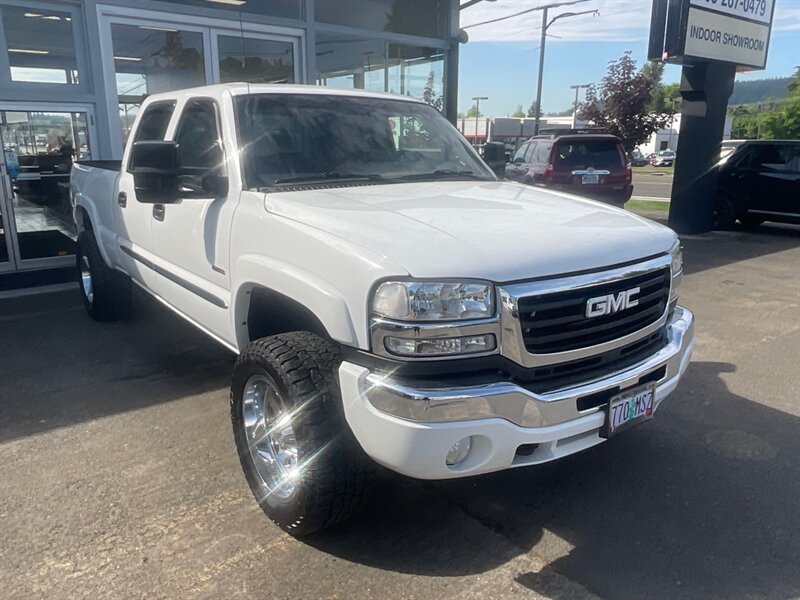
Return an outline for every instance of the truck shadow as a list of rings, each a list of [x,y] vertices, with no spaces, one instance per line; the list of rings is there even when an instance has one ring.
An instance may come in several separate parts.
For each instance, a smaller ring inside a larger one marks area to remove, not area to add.
[[[171,401],[189,395],[228,388],[235,358],[233,354],[170,313],[143,292],[135,290],[134,315],[129,321],[114,323],[96,323],[87,316],[77,290],[68,292],[3,300],[0,304],[0,351],[5,375],[0,382],[0,443],[74,424]]]
[[[546,571],[556,571],[606,598],[790,598],[800,593],[800,543],[797,495],[800,490],[800,419],[731,393],[720,375],[735,370],[732,364],[702,362],[691,365],[681,386],[652,421],[590,451],[555,463],[464,480],[422,483],[396,477],[365,512],[343,525],[308,541],[323,551],[378,568],[430,576],[455,576],[489,571],[530,550],[550,563]],[[548,576],[543,572],[520,572],[515,579],[520,584],[544,594]],[[497,535],[512,543],[498,544]]]

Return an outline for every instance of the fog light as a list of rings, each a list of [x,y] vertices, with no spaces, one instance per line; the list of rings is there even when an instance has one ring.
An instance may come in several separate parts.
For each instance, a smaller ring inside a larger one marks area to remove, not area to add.
[[[446,464],[451,467],[459,464],[463,462],[469,454],[471,447],[471,437],[467,437],[457,442],[449,451],[446,456]]]
[[[387,337],[384,342],[387,350],[392,354],[402,356],[429,355],[442,355],[465,354],[494,351],[497,347],[494,334],[484,334],[484,335],[444,338],[432,338],[414,339]]]

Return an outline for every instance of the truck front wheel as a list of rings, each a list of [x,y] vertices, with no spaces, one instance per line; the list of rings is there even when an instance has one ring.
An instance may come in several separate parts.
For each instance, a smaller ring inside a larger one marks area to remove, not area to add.
[[[99,321],[112,321],[127,317],[130,313],[131,301],[130,281],[128,277],[106,265],[98,247],[93,232],[89,230],[84,230],[78,235],[76,259],[81,295],[87,311],[92,318]]]
[[[231,390],[231,416],[235,441],[241,464],[250,487],[261,507],[270,519],[291,535],[300,537],[327,527],[353,514],[363,504],[370,468],[366,457],[345,422],[336,374],[341,360],[337,349],[333,344],[310,332],[293,332],[252,341],[237,359]]]

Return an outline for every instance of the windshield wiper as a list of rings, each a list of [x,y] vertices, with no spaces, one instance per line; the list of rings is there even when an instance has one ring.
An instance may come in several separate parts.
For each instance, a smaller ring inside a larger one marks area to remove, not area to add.
[[[332,172],[322,172],[300,177],[279,179],[275,181],[273,185],[300,183],[310,183],[334,180],[345,182],[346,181],[375,181],[384,179],[381,175],[373,174],[348,173]]]
[[[462,178],[483,180],[487,180],[489,178],[474,174],[474,172],[470,170],[457,171],[448,169],[441,169],[428,173],[421,173],[411,174],[399,177],[404,180],[417,180],[455,178]]]

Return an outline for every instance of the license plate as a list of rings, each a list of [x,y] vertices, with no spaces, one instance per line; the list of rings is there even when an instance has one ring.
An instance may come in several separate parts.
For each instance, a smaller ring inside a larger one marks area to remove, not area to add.
[[[581,179],[582,184],[599,184],[599,175],[595,174],[583,174]]]
[[[649,385],[624,392],[612,398],[607,406],[605,437],[609,437],[635,424],[652,418],[655,404],[655,384]]]

